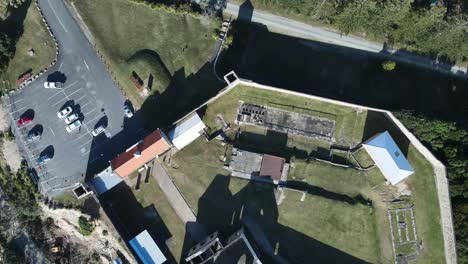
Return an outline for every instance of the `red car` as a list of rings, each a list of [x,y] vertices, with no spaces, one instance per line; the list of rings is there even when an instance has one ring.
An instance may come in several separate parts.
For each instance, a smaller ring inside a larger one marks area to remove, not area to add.
[[[27,117],[23,117],[17,121],[18,126],[21,127],[26,125],[32,122],[33,118],[31,117],[25,116]]]

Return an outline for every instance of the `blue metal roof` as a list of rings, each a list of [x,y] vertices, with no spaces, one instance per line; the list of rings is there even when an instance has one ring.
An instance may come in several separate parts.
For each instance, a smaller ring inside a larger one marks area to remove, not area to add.
[[[145,230],[131,240],[129,242],[134,251],[135,251],[143,264],[161,264],[165,262],[166,258],[152,238],[148,232]]]
[[[415,172],[412,167],[395,142],[389,133],[386,131],[363,143],[364,147],[368,152],[376,164],[380,169],[384,175],[392,184],[396,184],[413,173]]]

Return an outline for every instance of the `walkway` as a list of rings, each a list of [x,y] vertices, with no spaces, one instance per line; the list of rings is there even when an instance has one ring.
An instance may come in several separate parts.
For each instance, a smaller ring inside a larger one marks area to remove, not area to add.
[[[204,239],[207,235],[202,225],[196,222],[196,217],[194,213],[189,206],[175,185],[166,171],[158,160],[155,160],[153,164],[152,174],[155,178],[159,186],[166,196],[169,202],[179,217],[186,225],[187,230],[195,241],[200,241]]]

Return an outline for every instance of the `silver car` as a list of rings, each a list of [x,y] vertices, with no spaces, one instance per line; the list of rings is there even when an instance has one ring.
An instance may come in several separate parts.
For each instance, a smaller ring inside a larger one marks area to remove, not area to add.
[[[100,126],[96,128],[92,131],[92,135],[95,137],[99,135],[100,134],[105,131],[105,127],[101,125],[102,126]]]
[[[76,113],[72,113],[74,114],[69,114],[65,119],[65,123],[68,124],[72,123],[73,122],[79,118],[78,114]]]
[[[44,84],[44,88],[53,89],[59,89],[63,88],[63,83],[59,82],[45,82]]]
[[[80,121],[81,120],[76,120],[76,121],[72,123],[67,126],[66,127],[67,132],[69,132],[69,133],[79,128],[82,124]]]

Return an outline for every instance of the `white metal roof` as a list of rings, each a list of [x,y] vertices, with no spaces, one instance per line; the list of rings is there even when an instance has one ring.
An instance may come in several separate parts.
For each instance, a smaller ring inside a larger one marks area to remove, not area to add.
[[[115,174],[112,170],[110,166],[98,174],[96,176],[92,181],[92,184],[98,195],[100,195],[105,192],[109,190],[118,184],[122,181],[122,178]]]
[[[145,230],[131,240],[130,239],[129,243],[133,249],[137,254],[139,258],[143,264],[160,264],[164,263],[167,259],[166,258],[157,245],[148,232]]]
[[[198,115],[195,112],[192,116],[178,124],[172,129],[168,133],[169,138],[178,150],[179,150],[186,146],[192,142],[200,136],[200,132],[206,127]]]
[[[363,146],[367,151],[376,164],[379,168],[387,180],[392,184],[396,184],[409,176],[415,172],[412,167],[388,132],[388,131],[382,132],[384,133],[379,134],[363,144]]]

